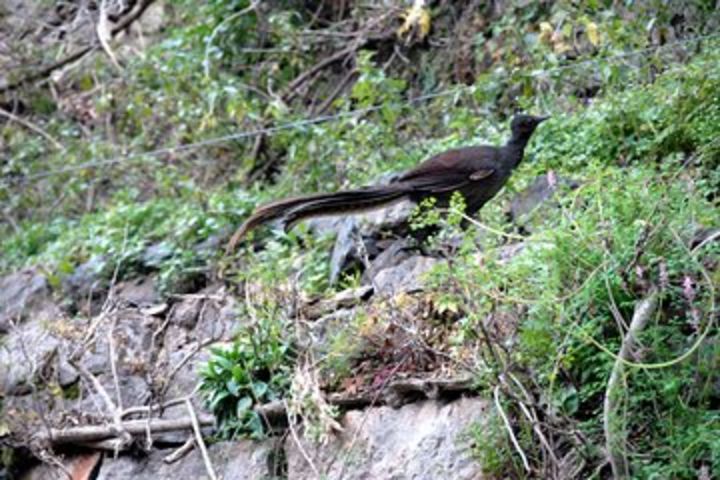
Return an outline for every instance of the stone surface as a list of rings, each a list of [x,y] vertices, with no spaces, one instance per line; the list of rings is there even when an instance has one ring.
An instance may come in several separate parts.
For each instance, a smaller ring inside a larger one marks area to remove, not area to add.
[[[179,461],[169,464],[163,462],[163,458],[173,450],[154,450],[149,456],[137,458],[129,456],[122,456],[115,460],[110,457],[106,458],[101,466],[97,480],[191,480],[200,480],[209,478],[199,450],[195,448]],[[271,442],[236,441],[238,442],[221,442],[208,446],[208,452],[217,477],[226,480],[242,479],[257,480],[272,478],[273,446]]]
[[[327,353],[334,338],[340,335],[346,335],[350,332],[354,331],[352,325],[358,315],[357,309],[352,308],[350,309],[340,309],[323,316],[308,324],[307,328],[303,330],[304,334],[299,337],[300,344],[302,348],[309,348],[313,350],[318,359]]]
[[[538,176],[527,188],[520,192],[512,199],[510,207],[510,218],[516,222],[522,222],[537,208],[552,198],[557,190],[561,188],[568,188],[573,189],[578,187],[579,183],[573,180],[564,178],[559,178],[551,173]]]
[[[169,314],[169,319],[172,324],[187,329],[193,329],[198,321],[198,319],[204,300],[200,298],[188,298],[174,305],[173,306]]]
[[[106,258],[102,256],[94,256],[84,263],[80,265],[69,275],[63,278],[62,283],[62,290],[67,295],[77,304],[79,304],[102,296],[109,285],[109,281],[105,277],[105,272],[108,267],[108,262]]]
[[[319,235],[335,233],[336,237],[330,262],[330,281],[333,285],[338,280],[341,273],[352,262],[363,257],[365,252],[358,251],[360,242],[366,243],[374,243],[373,238],[377,236],[381,230],[392,231],[400,225],[404,225],[414,208],[414,203],[407,201],[400,201],[384,208],[355,215],[325,217],[309,220],[308,223],[312,231]]]
[[[0,278],[0,334],[8,331],[12,323],[16,320],[20,321],[25,317],[25,313],[31,309],[37,309],[40,305],[49,300],[50,290],[46,277],[36,269],[26,269]]]
[[[396,266],[380,270],[373,278],[372,282],[377,294],[393,295],[402,292],[407,293],[422,290],[424,282],[423,275],[441,260],[435,258],[418,255],[412,255],[400,263]]]
[[[163,264],[161,263],[171,257],[173,253],[173,247],[167,242],[163,241],[150,245],[143,250],[140,259],[142,264],[147,267],[156,268]]]
[[[125,281],[118,284],[113,288],[114,298],[127,306],[146,308],[160,303],[161,299],[157,289],[156,282],[154,277],[142,277],[136,279]]]
[[[397,266],[412,255],[411,244],[410,240],[406,239],[399,239],[382,246],[382,250],[375,256],[363,274],[361,280],[363,284],[371,284],[376,276],[381,270]]]
[[[46,327],[46,323],[40,319],[34,319],[13,330],[0,342],[0,397],[8,395],[20,395],[28,393],[30,389],[29,384],[33,376],[39,372],[47,363],[60,342],[59,338]]]
[[[111,367],[109,338],[113,339],[118,381],[124,406],[144,405],[151,396],[153,383],[167,374],[157,360],[162,331],[163,319],[144,315],[134,309],[125,309],[109,314],[96,328],[94,339],[80,360],[92,374],[96,375],[103,387],[115,398],[115,390]],[[80,400],[72,407],[75,412],[91,412],[97,414],[107,413],[104,401],[88,384],[81,391]]]
[[[328,480],[340,479],[347,480],[401,480],[405,479],[422,480],[452,479],[457,480],[483,479],[479,464],[472,459],[470,450],[471,442],[467,435],[467,429],[475,422],[482,422],[489,407],[486,401],[475,398],[463,398],[444,405],[435,401],[425,401],[407,405],[401,408],[379,407],[346,413],[342,421],[343,432],[332,438],[327,446],[320,447],[304,442],[303,449],[312,461],[320,476]],[[288,463],[288,479],[309,479],[318,477],[291,436],[286,441],[286,452]]]
[[[356,288],[346,289],[336,294],[329,298],[316,299],[302,306],[301,313],[302,317],[308,319],[316,319],[339,310],[344,309],[351,308],[368,300],[373,295],[373,288],[370,284]]]

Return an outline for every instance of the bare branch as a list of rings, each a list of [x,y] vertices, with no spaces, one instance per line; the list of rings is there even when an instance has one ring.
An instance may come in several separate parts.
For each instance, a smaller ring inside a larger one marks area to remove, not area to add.
[[[195,439],[192,434],[183,445],[169,454],[163,458],[163,462],[167,464],[173,463],[177,461],[186,455],[195,445]]]
[[[38,134],[47,140],[55,146],[55,148],[61,151],[65,151],[65,147],[57,140],[45,131],[36,125],[27,120],[17,116],[10,112],[0,108],[0,116],[4,116],[10,120],[15,122]]]
[[[39,432],[32,440],[39,442],[48,442],[53,445],[93,442],[115,437],[116,429],[114,425],[94,425],[90,426],[71,427],[63,429],[52,429],[48,432]],[[150,424],[153,432],[158,433],[181,430],[187,430],[193,428],[193,420],[189,417],[175,419],[151,419]],[[132,420],[122,422],[122,429],[132,435],[141,435],[145,433],[146,425],[146,419]],[[195,422],[200,426],[212,426],[215,422],[215,417],[206,415],[196,417]]]
[[[217,477],[214,471],[211,460],[207,451],[202,435],[199,422],[191,400],[188,398],[185,403],[189,413],[195,437],[196,442],[201,452],[209,478],[212,480],[217,480]]]
[[[496,408],[503,421],[511,441],[515,449],[521,457],[524,467],[527,473],[531,473],[530,465],[526,456],[515,435],[509,420],[502,407],[500,400],[500,387],[496,386],[494,389],[494,399]]]
[[[98,40],[102,48],[109,58],[114,67],[120,72],[123,71],[109,43],[112,38],[112,34],[109,23],[108,16],[107,0],[101,0],[100,4],[98,21],[96,25],[96,32]]]
[[[629,478],[629,467],[625,453],[626,449],[624,432],[622,426],[618,426],[615,414],[622,394],[620,386],[624,368],[624,361],[629,361],[638,336],[656,310],[657,304],[657,292],[653,291],[637,304],[627,333],[624,338],[609,379],[605,394],[603,422],[608,459],[615,479]]]

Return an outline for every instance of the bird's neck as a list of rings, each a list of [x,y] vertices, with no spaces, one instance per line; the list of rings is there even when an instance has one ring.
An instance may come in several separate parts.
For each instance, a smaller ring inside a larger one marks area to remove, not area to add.
[[[521,161],[523,157],[524,149],[529,140],[529,136],[527,135],[513,133],[511,137],[506,144],[505,148],[508,153],[508,158],[510,161],[510,168],[515,168]]]

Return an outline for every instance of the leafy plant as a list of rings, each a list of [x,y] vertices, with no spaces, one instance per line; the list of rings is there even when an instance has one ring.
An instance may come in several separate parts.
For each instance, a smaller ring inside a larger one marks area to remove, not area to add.
[[[220,423],[220,436],[227,438],[245,436],[258,439],[265,435],[265,426],[262,419],[253,407],[280,399],[288,392],[292,370],[292,350],[277,322],[263,321],[255,327],[244,327],[238,334],[237,338],[229,347],[211,349],[212,356],[201,373],[201,390],[209,407],[217,417]]]

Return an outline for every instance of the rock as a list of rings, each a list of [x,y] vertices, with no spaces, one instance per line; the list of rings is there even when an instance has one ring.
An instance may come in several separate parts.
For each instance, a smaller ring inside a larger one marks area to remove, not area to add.
[[[408,293],[422,290],[424,287],[424,282],[423,275],[436,265],[440,260],[435,258],[418,255],[413,255],[406,259],[396,266],[380,270],[373,278],[372,282],[378,295],[392,295],[403,292]]]
[[[345,309],[353,307],[369,299],[373,293],[373,287],[369,285],[365,285],[357,288],[346,289],[336,294],[331,298],[319,299],[309,302],[302,306],[301,315],[306,319],[315,319],[341,309]]]
[[[347,412],[342,420],[343,431],[331,439],[327,446],[318,446],[303,440],[303,450],[312,460],[321,477],[329,480],[340,479],[349,480],[356,479],[391,480],[482,479],[481,465],[472,460],[467,430],[475,422],[483,422],[489,405],[486,401],[475,398],[463,398],[444,405],[435,401],[425,401],[407,405],[401,408],[379,407]],[[288,464],[288,479],[318,478],[293,439],[288,435],[285,448]]]
[[[108,260],[103,256],[95,256],[84,263],[75,268],[74,272],[62,279],[62,289],[66,295],[73,299],[75,304],[80,304],[89,300],[96,299],[102,296],[109,286],[109,281],[106,277],[106,270],[108,267]]]
[[[189,330],[194,328],[198,321],[198,317],[205,300],[201,298],[192,297],[184,300],[173,306],[169,315],[169,319],[171,323],[178,326]]]
[[[353,257],[357,256],[357,246],[356,242],[360,239],[357,229],[357,222],[351,217],[346,217],[339,227],[330,260],[330,277],[329,281],[330,285],[335,285],[339,279],[342,272],[350,262]]]
[[[196,448],[180,460],[169,465],[162,460],[173,450],[155,450],[146,457],[136,458],[129,456],[122,456],[115,460],[108,458],[103,461],[97,480],[178,480],[187,479],[200,480],[209,478],[207,471],[199,450]],[[272,441],[255,442],[251,441],[238,441],[234,442],[221,442],[208,446],[208,452],[217,477],[228,480],[234,479],[261,480],[278,476],[281,471],[280,466],[273,472],[274,447]]]
[[[119,301],[129,306],[141,308],[147,308],[151,306],[159,304],[161,299],[156,287],[156,283],[154,277],[143,277],[132,280],[122,282],[113,287],[114,298]]]
[[[350,327],[359,314],[357,310],[353,309],[339,309],[327,314],[308,324],[307,328],[300,336],[300,340],[302,348],[312,348],[317,358],[322,358],[330,347],[331,342],[339,335],[347,334],[355,331]]]
[[[167,373],[161,370],[157,360],[161,338],[163,319],[143,315],[133,308],[112,313],[99,324],[95,333],[95,340],[89,347],[81,359],[83,365],[96,376],[106,390],[114,397],[115,388],[113,382],[108,339],[112,338],[114,343],[115,361],[122,398],[122,405],[127,406],[144,405],[151,396],[152,383]],[[74,407],[76,411],[105,412],[105,403],[90,386],[86,393]],[[114,325],[111,333],[109,329]]]
[[[336,239],[330,261],[330,284],[336,283],[340,274],[352,260],[363,258],[362,252],[357,251],[358,243],[361,239],[365,242],[371,241],[381,230],[392,231],[405,223],[414,209],[414,203],[407,201],[401,201],[384,208],[356,215],[325,217],[314,219],[308,221],[310,229],[317,235],[336,234]]]
[[[525,242],[516,242],[500,247],[499,252],[499,261],[501,264],[505,264],[509,262],[516,256],[525,250],[526,246]]]
[[[212,285],[205,288],[196,294],[180,296],[181,300],[173,306],[169,314],[170,323],[191,331],[190,339],[215,339],[219,340],[229,338],[238,325],[239,319],[237,312],[237,303],[233,297],[229,295],[223,285]]]
[[[381,270],[388,268],[395,267],[413,255],[410,248],[411,244],[410,239],[399,239],[384,247],[381,252],[373,259],[368,268],[364,273],[361,280],[363,284],[372,284],[373,280]]]
[[[173,247],[168,242],[162,241],[149,246],[141,253],[140,260],[145,267],[158,268],[162,263],[173,255]]]
[[[193,249],[199,257],[210,257],[223,249],[225,242],[228,241],[234,230],[229,226],[224,227],[220,228],[218,232],[209,236],[204,240],[193,247]]]
[[[30,268],[0,278],[0,333],[6,333],[14,320],[22,320],[27,312],[32,309],[36,309],[42,304],[49,302],[50,289],[46,277],[36,269]]]
[[[551,173],[539,176],[525,189],[517,194],[511,202],[509,215],[511,219],[516,222],[521,221],[535,210],[539,206],[554,196],[558,188],[565,187],[572,189],[579,187],[579,183],[573,180],[564,178],[557,178]]]
[[[60,339],[46,327],[47,322],[40,318],[34,318],[13,330],[6,336],[0,344],[0,397],[11,395],[21,395],[29,392],[32,379],[51,359],[53,353],[60,343]]]

